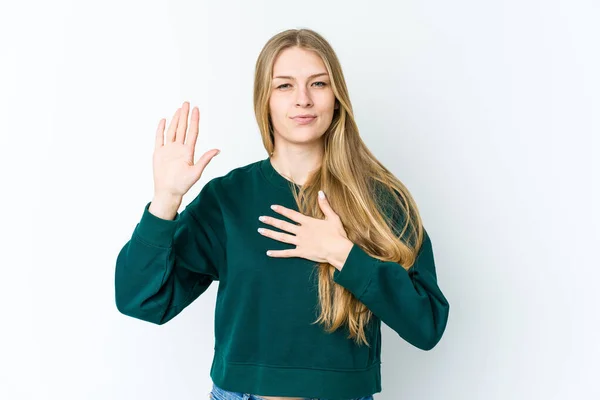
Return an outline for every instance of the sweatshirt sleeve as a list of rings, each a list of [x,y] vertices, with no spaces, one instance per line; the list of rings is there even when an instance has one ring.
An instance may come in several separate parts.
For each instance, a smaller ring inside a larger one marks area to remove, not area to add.
[[[438,285],[437,280],[432,245],[429,235],[424,230],[424,240],[414,264],[407,270],[397,263],[389,261],[388,262],[372,257],[356,244],[354,244],[341,270],[334,270],[334,281],[350,291],[383,322],[409,343],[423,350],[430,350],[440,341],[446,326],[449,312],[449,304]]]
[[[151,202],[146,204],[140,221],[136,226],[130,239],[122,248],[117,256],[115,275],[115,295],[116,307],[122,314],[146,321],[161,325],[173,318],[208,289],[213,280],[219,280],[219,267],[223,264],[225,257],[225,239],[222,215],[214,189],[216,178],[207,183],[193,201],[172,220],[161,219],[148,211]]]

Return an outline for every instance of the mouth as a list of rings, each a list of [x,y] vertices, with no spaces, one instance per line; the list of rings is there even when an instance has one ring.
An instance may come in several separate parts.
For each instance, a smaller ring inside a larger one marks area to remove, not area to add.
[[[314,116],[307,116],[305,117],[297,117],[291,118],[295,121],[300,124],[307,124],[312,122],[318,117]]]

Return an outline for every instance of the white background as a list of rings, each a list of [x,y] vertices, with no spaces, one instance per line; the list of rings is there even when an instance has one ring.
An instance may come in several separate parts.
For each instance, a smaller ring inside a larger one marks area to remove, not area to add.
[[[600,399],[599,290],[599,223],[600,5],[594,0],[418,1],[302,1],[61,1],[3,2],[0,10],[1,232],[0,399],[207,399],[211,384],[209,373],[213,352],[213,320],[217,283],[167,325],[158,326],[121,315],[114,304],[114,270],[117,253],[129,238],[152,194],[152,155],[156,126],[161,118],[169,119],[185,99],[201,109],[197,156],[214,147],[222,150],[184,200],[184,207],[210,178],[266,157],[252,112],[252,83],[255,59],[267,39],[283,29],[305,27],[316,30],[329,40],[341,60],[362,137],[378,158],[406,184],[416,200],[433,243],[440,285],[452,306],[445,337],[430,353],[413,348],[384,325],[381,400],[402,399],[486,400],[495,399]]]

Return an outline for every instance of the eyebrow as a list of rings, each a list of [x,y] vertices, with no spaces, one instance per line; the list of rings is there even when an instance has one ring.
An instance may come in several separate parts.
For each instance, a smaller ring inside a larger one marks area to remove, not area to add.
[[[309,79],[320,76],[324,75],[328,75],[328,73],[327,72],[324,72],[320,73],[314,74],[308,77]],[[282,79],[287,79],[294,80],[295,78],[291,76],[277,76],[272,79],[275,79],[279,78]]]

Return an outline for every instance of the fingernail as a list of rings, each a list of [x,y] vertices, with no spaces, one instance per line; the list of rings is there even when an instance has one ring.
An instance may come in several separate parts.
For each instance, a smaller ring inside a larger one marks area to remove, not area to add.
[[[321,190],[319,190],[318,194],[319,198],[324,199],[325,197],[324,192]]]

